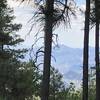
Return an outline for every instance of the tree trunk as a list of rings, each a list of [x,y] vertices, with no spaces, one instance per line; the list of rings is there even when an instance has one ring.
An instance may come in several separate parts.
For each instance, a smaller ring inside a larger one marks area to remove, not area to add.
[[[52,35],[53,21],[53,11],[54,7],[53,9],[54,4],[54,0],[46,0],[46,5],[45,20],[45,28],[44,32],[45,30],[45,35],[44,40],[45,38],[44,43],[45,46],[44,51],[44,59],[43,74],[42,86],[41,95],[41,100],[48,100],[49,94],[49,89],[50,75],[50,71],[51,61],[51,57],[52,43]]]
[[[95,59],[96,73],[96,100],[100,100],[100,72],[99,59],[99,18],[98,14],[99,16],[98,5],[99,4],[98,0],[95,0],[95,9],[96,23],[95,36]]]
[[[90,11],[90,0],[86,0],[86,6],[85,19],[85,23],[84,36],[84,44],[83,57],[83,96],[82,100],[88,100],[88,61],[89,55],[88,57],[89,53],[88,54],[89,50],[89,25]]]
[[[100,72],[99,59],[99,23],[96,23],[96,31],[95,35],[96,33],[95,37],[96,41],[95,39],[95,59],[96,73],[96,100],[100,100]]]

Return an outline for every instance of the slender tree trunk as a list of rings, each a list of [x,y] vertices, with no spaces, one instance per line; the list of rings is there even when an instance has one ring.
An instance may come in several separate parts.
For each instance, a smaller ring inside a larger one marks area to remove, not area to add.
[[[53,11],[54,7],[53,9],[54,4],[54,0],[46,0],[46,5],[45,20],[45,36],[44,40],[45,38],[44,43],[45,46],[44,51],[44,59],[43,74],[42,86],[41,95],[41,100],[48,100],[49,94],[49,89],[50,75],[50,71],[51,61],[51,57],[52,43],[52,35],[53,21]]]
[[[99,4],[98,0],[95,0],[95,9],[96,23],[95,36],[95,59],[96,73],[96,100],[100,100],[100,72],[99,59],[99,16],[97,15],[99,15],[98,11],[99,13],[98,8],[98,4]]]
[[[89,25],[90,11],[90,0],[86,0],[86,6],[85,19],[85,23],[84,36],[84,44],[83,57],[83,100],[88,100],[88,61],[89,55],[88,57],[89,53],[88,55],[89,49]]]
[[[96,31],[95,35],[96,33],[95,37],[96,41],[95,39],[95,58],[96,72],[96,100],[100,100],[100,72],[99,59],[99,23],[100,22],[96,23]]]

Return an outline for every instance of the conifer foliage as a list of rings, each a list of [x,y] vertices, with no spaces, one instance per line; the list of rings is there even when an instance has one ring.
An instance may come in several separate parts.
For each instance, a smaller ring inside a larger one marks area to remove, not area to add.
[[[23,42],[23,38],[22,40],[17,34],[14,33],[17,31],[21,28],[21,24],[17,24],[13,22],[13,21],[15,17],[13,15],[13,11],[12,9],[8,7],[7,2],[6,0],[1,0],[0,3],[0,100],[11,100],[11,98],[12,94],[13,96],[12,91],[14,87],[14,83],[16,79],[16,73],[17,71],[20,67],[20,59],[18,58],[22,58],[24,57],[23,53],[24,53],[28,50],[24,49],[15,49],[16,46],[21,42]]]

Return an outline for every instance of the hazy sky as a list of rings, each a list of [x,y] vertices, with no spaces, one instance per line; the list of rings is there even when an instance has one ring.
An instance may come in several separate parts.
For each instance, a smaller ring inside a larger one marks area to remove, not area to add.
[[[84,31],[83,32],[84,26],[84,16],[80,16],[82,15],[78,13],[78,15],[77,19],[72,18],[71,21],[71,28],[64,29],[66,28],[62,27],[64,26],[62,25],[54,31],[54,33],[58,34],[59,38],[59,44],[62,44],[66,45],[70,47],[77,48],[81,48],[83,47],[83,43]],[[27,5],[25,6],[18,6],[17,3],[15,3],[10,0],[9,0],[9,4],[14,7],[14,11],[15,11],[16,18],[15,22],[18,22],[23,24],[23,27],[19,32],[24,39],[25,37],[25,41],[26,40],[24,44],[27,46],[27,45],[31,45],[34,41],[33,42],[34,38],[34,36],[35,32],[39,29],[37,27],[33,27],[33,30],[30,35],[27,35],[27,34],[29,30],[31,25],[28,23],[27,22],[33,15],[34,11],[33,13],[33,8]],[[93,29],[90,33],[90,46],[94,46],[94,38]],[[80,6],[80,7],[84,8],[85,7],[84,4],[83,0],[76,0]],[[41,43],[40,41],[39,46]]]

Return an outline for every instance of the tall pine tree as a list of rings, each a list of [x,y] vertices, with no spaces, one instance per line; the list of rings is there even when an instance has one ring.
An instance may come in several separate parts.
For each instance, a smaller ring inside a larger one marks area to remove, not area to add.
[[[21,24],[17,24],[15,23],[14,25],[13,21],[15,17],[13,15],[13,10],[8,7],[7,2],[6,0],[1,0],[0,3],[0,99],[5,100],[12,100],[8,98],[10,97],[9,96],[11,92],[11,87],[13,82],[12,81],[14,77],[15,79],[15,74],[14,74],[17,69],[18,69],[19,65],[19,58],[22,58],[23,56],[23,52],[26,52],[26,50],[14,49],[16,45],[20,43],[21,42],[23,42],[23,39],[22,39],[17,35],[14,33],[17,31],[21,28]]]

